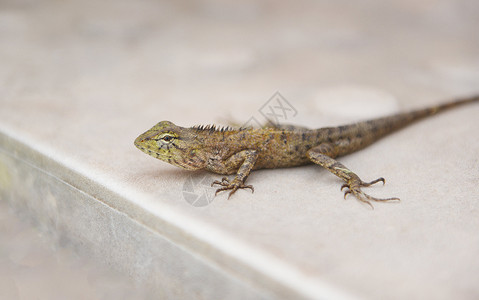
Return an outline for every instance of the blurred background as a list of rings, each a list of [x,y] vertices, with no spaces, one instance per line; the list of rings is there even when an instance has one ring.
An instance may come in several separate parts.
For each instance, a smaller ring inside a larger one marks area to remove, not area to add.
[[[91,109],[100,111],[105,122],[121,114],[129,115],[131,111],[142,112],[144,121],[167,119],[190,124],[217,122],[212,117],[231,115],[244,121],[277,91],[304,110],[315,109],[317,100],[323,108],[322,96],[345,88],[390,95],[404,102],[431,101],[476,92],[479,78],[479,36],[476,31],[479,25],[477,0],[369,1],[249,1],[130,1],[48,1],[2,0],[0,10],[0,59],[1,101],[40,109],[46,106],[51,113]]]
[[[89,160],[88,149],[109,147],[95,142],[114,132],[126,132],[128,148],[134,136],[160,120],[171,120],[183,125],[206,124],[230,120],[242,122],[255,115],[265,102],[278,91],[302,114],[295,122],[318,127],[327,121],[338,122],[368,115],[372,109],[391,113],[399,108],[424,105],[477,92],[479,85],[479,2],[475,0],[317,1],[288,1],[254,0],[234,1],[205,0],[199,1],[109,0],[105,1],[0,0],[0,120],[26,132],[34,125],[52,145],[66,137],[93,136],[92,141],[60,147],[81,147],[77,157]],[[12,210],[0,201],[0,299],[91,299],[148,297],[147,292],[137,292],[126,278],[75,254],[72,250],[55,244],[25,216],[12,214]],[[44,127],[40,125],[59,116],[69,121]]]

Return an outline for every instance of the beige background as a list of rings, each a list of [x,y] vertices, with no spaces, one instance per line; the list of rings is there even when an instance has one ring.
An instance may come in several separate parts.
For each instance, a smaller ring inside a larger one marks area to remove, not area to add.
[[[25,160],[112,208],[112,214],[123,214],[233,278],[273,296],[298,295],[309,297],[338,295],[371,298],[477,298],[479,269],[479,138],[478,104],[460,108],[414,125],[340,161],[367,180],[385,176],[387,184],[366,190],[377,197],[401,197],[400,204],[377,204],[373,212],[352,198],[343,201],[339,180],[318,166],[254,172],[247,181],[255,186],[255,194],[240,190],[228,202],[225,195],[217,196],[209,206],[195,207],[184,199],[185,181],[202,179],[206,173],[182,171],[145,155],[133,147],[134,137],[164,119],[185,126],[232,121],[242,123],[253,117],[261,121],[261,109],[277,90],[297,111],[295,117],[288,115],[287,122],[314,127],[341,124],[436,103],[479,92],[479,6],[477,1],[429,1],[303,1],[297,2],[255,1],[228,2],[218,1],[3,1],[0,6],[0,127],[3,153]],[[208,175],[208,182],[221,176]],[[56,163],[44,163],[44,156]],[[230,296],[241,295],[233,289]],[[125,238],[123,244],[135,243]],[[118,225],[106,229],[115,231]]]

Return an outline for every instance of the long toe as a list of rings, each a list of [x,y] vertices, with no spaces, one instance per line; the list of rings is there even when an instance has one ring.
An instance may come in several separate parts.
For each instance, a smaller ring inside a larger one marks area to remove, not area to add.
[[[366,187],[370,186],[376,183],[381,182],[382,182],[384,186],[385,182],[385,179],[382,177],[379,178],[370,182],[361,182],[361,186]]]

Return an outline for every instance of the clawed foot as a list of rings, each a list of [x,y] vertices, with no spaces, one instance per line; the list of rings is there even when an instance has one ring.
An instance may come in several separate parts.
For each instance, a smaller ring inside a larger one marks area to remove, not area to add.
[[[385,179],[381,177],[377,179],[370,182],[364,182],[357,177],[352,177],[346,184],[342,185],[341,190],[347,188],[344,194],[344,199],[349,194],[353,194],[356,198],[362,202],[368,204],[373,210],[374,208],[370,202],[371,201],[375,201],[379,202],[386,201],[400,201],[400,199],[395,197],[391,198],[387,198],[381,199],[370,196],[362,191],[360,187],[367,187],[379,182],[385,183]]]
[[[210,185],[213,186],[216,184],[224,186],[216,190],[215,195],[215,196],[220,192],[228,190],[232,190],[229,194],[228,199],[239,189],[244,189],[249,188],[254,194],[254,189],[252,185],[246,185],[242,182],[238,180],[237,182],[236,178],[231,182],[225,177],[223,177],[221,181],[216,180]]]

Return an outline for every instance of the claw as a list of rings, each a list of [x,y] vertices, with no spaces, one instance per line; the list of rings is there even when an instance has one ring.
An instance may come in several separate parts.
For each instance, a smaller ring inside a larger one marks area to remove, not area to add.
[[[382,202],[391,201],[400,201],[400,199],[396,197],[388,198],[376,198],[369,195],[365,193],[361,190],[361,187],[367,187],[381,181],[385,185],[385,179],[381,177],[377,179],[370,182],[364,182],[357,179],[359,178],[351,179],[349,182],[342,185],[341,190],[348,188],[344,195],[345,200],[348,194],[352,194],[359,200],[364,203],[369,205],[373,210],[374,208],[370,201]]]
[[[254,189],[252,185],[248,185],[241,188],[247,189],[245,188],[247,188],[251,189],[252,193],[254,193]]]
[[[373,210],[374,210],[374,206],[368,201],[361,200],[361,202],[365,203],[365,204],[369,205],[369,207]]]
[[[344,193],[344,199],[346,200],[347,195],[351,194],[351,192],[352,191],[348,190]]]
[[[237,186],[231,189],[233,190],[229,193],[228,199],[230,199],[230,198],[239,188],[244,189],[248,188],[251,189],[252,193],[254,193],[254,189],[252,185],[244,185],[242,186]],[[223,189],[228,189],[228,187],[227,187]]]
[[[384,186],[386,181],[383,177],[381,177],[379,178],[368,183],[366,182],[361,182],[361,186],[366,187],[370,186],[376,183],[381,181],[383,184]]]
[[[221,188],[218,188],[215,193],[215,197],[219,192],[224,191],[228,189],[225,187]]]
[[[252,193],[254,193],[254,189],[252,185],[244,185],[244,183],[240,182],[235,182],[235,180],[232,181],[234,182],[230,182],[226,177],[223,177],[221,181],[216,180],[210,185],[212,186],[216,184],[221,186],[223,187],[218,188],[215,193],[215,196],[222,191],[231,190],[229,194],[228,199],[239,189],[244,189],[248,188],[251,189]]]
[[[212,187],[216,184],[224,186],[226,186],[230,184],[228,178],[224,177],[223,177],[221,181],[221,182],[217,180],[216,180],[211,184],[211,188]]]

